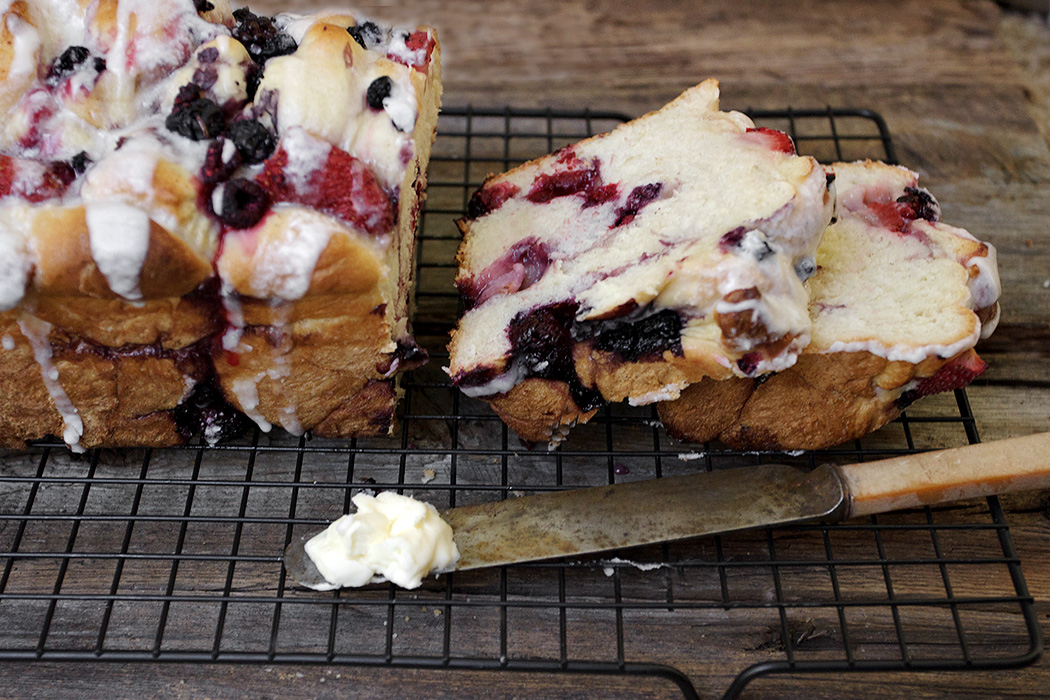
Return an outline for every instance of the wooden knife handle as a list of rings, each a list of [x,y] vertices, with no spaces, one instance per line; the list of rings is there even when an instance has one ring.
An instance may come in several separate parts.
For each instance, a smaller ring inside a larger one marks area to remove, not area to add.
[[[847,465],[839,468],[850,495],[850,505],[847,518],[894,510],[1012,492],[1050,488],[1050,432],[939,451],[902,456],[878,461]]]

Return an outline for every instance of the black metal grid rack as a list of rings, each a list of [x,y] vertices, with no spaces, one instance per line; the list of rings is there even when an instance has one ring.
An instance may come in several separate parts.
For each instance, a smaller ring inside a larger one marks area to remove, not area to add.
[[[607,112],[446,110],[441,119],[419,249],[417,334],[433,352],[431,364],[407,377],[399,434],[395,438],[340,441],[255,434],[231,444],[156,450],[93,451],[75,458],[58,442],[0,454],[0,660],[304,663],[650,675],[672,680],[686,697],[698,697],[694,680],[734,698],[753,677],[773,673],[1006,668],[1037,659],[1043,643],[1000,504],[908,511],[845,524],[750,532],[591,558],[454,574],[430,580],[414,592],[383,586],[324,594],[297,589],[283,574],[279,556],[292,537],[316,530],[347,508],[357,488],[398,489],[445,508],[546,490],[595,485],[775,460],[803,463],[865,460],[979,439],[965,392],[927,398],[885,429],[841,448],[813,454],[742,454],[714,445],[685,445],[668,440],[651,408],[609,407],[554,452],[524,449],[483,404],[453,391],[442,372],[444,337],[457,312],[452,259],[459,239],[453,221],[484,176],[614,126],[624,118]],[[887,128],[879,116],[863,110],[754,111],[756,122],[791,132],[800,150],[824,161],[869,157],[896,161]]]

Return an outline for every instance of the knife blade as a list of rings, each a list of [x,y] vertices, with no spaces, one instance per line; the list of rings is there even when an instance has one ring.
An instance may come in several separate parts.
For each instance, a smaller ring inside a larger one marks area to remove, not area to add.
[[[905,455],[878,461],[845,465],[822,464],[813,470],[774,463],[573,490],[557,491],[450,509],[440,514],[450,524],[461,555],[456,571],[609,551],[767,526],[836,521],[893,510],[1017,491],[1050,488],[1050,432],[940,451]],[[304,586],[324,582],[303,549],[306,537],[292,542],[285,552],[285,565],[291,575]]]

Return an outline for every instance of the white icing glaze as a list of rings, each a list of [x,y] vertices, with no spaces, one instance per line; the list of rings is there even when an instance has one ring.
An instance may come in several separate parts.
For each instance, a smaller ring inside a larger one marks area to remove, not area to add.
[[[8,68],[7,80],[11,82],[18,82],[28,76],[35,75],[37,66],[37,55],[41,47],[41,38],[36,28],[18,16],[10,15],[6,21],[6,27],[13,39],[12,58]]]
[[[310,179],[326,162],[332,147],[330,143],[314,136],[304,129],[297,127],[292,127],[282,132],[281,144],[288,156],[288,161],[284,173],[297,192],[301,194],[308,192],[310,188]]]
[[[414,88],[405,75],[392,83],[391,94],[383,100],[383,108],[389,116],[395,128],[401,132],[411,132],[415,125],[418,114]]]
[[[32,267],[26,248],[25,227],[25,207],[0,208],[0,312],[14,308],[23,299]]]
[[[289,354],[292,348],[292,342],[287,330],[291,320],[292,304],[277,304],[274,311],[273,328],[279,339],[277,351],[273,357],[273,365],[267,372],[267,376],[272,380],[280,383],[292,374]],[[291,434],[297,436],[301,435],[305,432],[297,414],[297,406],[293,403],[288,403],[278,409],[278,421],[282,428]],[[289,392],[288,399],[294,398]]]
[[[0,339],[0,347],[7,351],[11,351],[15,349],[16,346],[13,337],[5,333]]]
[[[410,33],[406,30],[395,30],[391,33],[389,43],[385,51],[407,65],[424,65],[426,60],[426,51],[424,48],[416,49],[410,49],[406,43]]]
[[[91,254],[100,271],[106,278],[112,291],[125,299],[138,301],[143,298],[139,284],[142,270],[149,247],[150,229],[150,217],[140,209],[117,202],[90,202],[84,207],[89,232]]]
[[[661,401],[668,401],[677,399],[681,396],[681,391],[687,387],[689,383],[685,381],[669,383],[668,384],[656,390],[641,395],[628,397],[629,404],[633,406],[642,406]]]
[[[256,423],[263,432],[270,432],[272,425],[262,414],[258,409],[259,404],[258,383],[265,374],[260,374],[249,378],[240,378],[233,380],[231,388],[238,401],[240,409],[251,419]]]
[[[232,286],[228,281],[222,279],[220,295],[227,320],[229,324],[221,339],[223,349],[230,352],[238,351],[245,324],[242,305]]]
[[[973,334],[961,339],[955,343],[946,345],[934,344],[917,346],[911,345],[897,345],[888,347],[884,344],[874,340],[849,342],[837,341],[831,344],[824,353],[867,351],[872,354],[882,357],[890,361],[900,361],[917,364],[929,357],[934,356],[942,358],[950,358],[966,349],[974,346],[980,337],[980,327],[979,323]]]
[[[81,453],[86,451],[79,443],[84,433],[83,422],[76,408],[61,384],[58,370],[53,361],[49,335],[52,328],[51,324],[24,313],[18,320],[19,328],[29,343],[41,372],[45,386],[55,405],[63,421],[64,426],[63,439],[73,452]]]
[[[416,588],[421,585],[423,577],[431,573],[451,570],[460,557],[451,528],[440,516],[434,506],[391,491],[384,491],[375,496],[359,492],[351,499],[357,509],[355,513],[342,516],[305,544],[305,551],[328,583],[316,586],[314,590],[331,590],[342,587],[356,587],[372,582],[390,581],[404,588]]]
[[[280,238],[268,241],[268,245],[261,246],[256,256],[251,282],[254,293],[261,297],[273,297],[287,301],[293,301],[302,297],[307,291],[319,256],[327,246],[332,235],[342,234],[343,229],[337,222],[322,214],[293,205],[275,205],[274,214],[283,213],[283,226],[277,234]]]

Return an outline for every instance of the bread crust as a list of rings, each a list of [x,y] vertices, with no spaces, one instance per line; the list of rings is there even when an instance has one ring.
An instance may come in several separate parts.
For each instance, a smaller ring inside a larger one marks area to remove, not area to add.
[[[335,437],[388,434],[394,429],[398,375],[426,358],[411,339],[408,317],[415,262],[415,235],[441,98],[440,45],[433,31],[424,27],[402,54],[392,58],[384,46],[362,47],[346,29],[357,22],[353,14],[327,12],[307,17],[281,16],[259,31],[293,32],[314,86],[350,83],[349,98],[332,130],[345,138],[326,143],[370,177],[397,174],[381,187],[398,212],[383,230],[361,231],[325,206],[332,199],[375,196],[373,192],[342,192],[326,178],[328,162],[314,162],[308,149],[287,177],[310,189],[309,204],[267,201],[267,213],[258,225],[235,230],[220,186],[259,176],[229,125],[244,118],[262,125],[278,143],[288,131],[276,123],[277,93],[246,104],[248,72],[283,56],[258,58],[212,23],[242,32],[227,0],[213,0],[208,11],[196,13],[190,0],[166,0],[127,12],[116,0],[80,1],[87,34],[97,39],[86,58],[72,51],[59,65],[50,54],[25,82],[0,82],[0,107],[12,108],[46,75],[60,109],[75,115],[20,156],[32,164],[36,184],[10,166],[11,191],[0,194],[13,239],[0,235],[0,255],[10,249],[26,274],[23,292],[0,285],[0,445],[13,446],[50,435],[62,437],[74,448],[179,444],[204,425],[186,427],[186,409],[204,389],[264,424]],[[37,7],[15,0],[0,23],[0,75],[26,56],[14,56],[16,16],[27,25],[56,11],[46,2]],[[197,99],[211,99],[223,112],[223,130],[200,139],[170,119]],[[123,133],[90,143],[74,175],[71,154],[49,160],[44,150],[67,147],[64,141],[120,127]],[[395,80],[400,111],[367,104],[366,91],[379,74]],[[310,241],[294,242],[294,211],[322,222],[327,239],[314,251]],[[136,230],[106,230],[120,206],[133,210]],[[97,67],[111,49],[129,57],[126,72]],[[17,144],[35,126],[22,118],[19,132],[2,133]],[[418,114],[408,134],[399,129],[413,109]],[[103,258],[125,238],[135,238],[114,257]],[[42,35],[51,54],[56,39],[47,29]],[[150,42],[150,51],[130,51],[137,41]],[[200,89],[182,94],[190,81]]]
[[[866,352],[803,355],[793,367],[759,381],[737,378],[721,381],[706,379],[685,389],[679,399],[658,404],[658,414],[671,437],[691,442],[719,441],[735,449],[750,450],[817,450],[856,439],[882,427],[900,415],[902,408],[900,400],[908,384],[914,380],[932,377],[939,369],[963,356],[977,357],[972,349],[950,359],[932,358],[919,364],[893,362]]]

